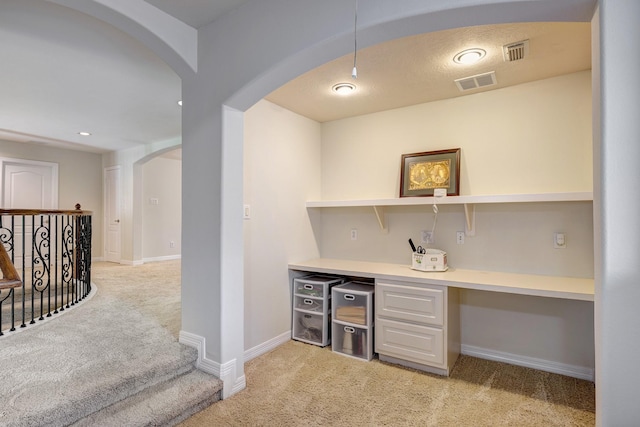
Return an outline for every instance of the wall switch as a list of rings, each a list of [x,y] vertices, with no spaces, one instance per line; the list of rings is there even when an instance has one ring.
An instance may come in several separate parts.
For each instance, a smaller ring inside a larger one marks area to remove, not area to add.
[[[169,247],[172,248],[176,247],[175,246],[175,242],[174,241],[170,241],[169,243]]]
[[[457,231],[456,234],[456,243],[459,244],[464,244],[465,240],[465,235],[464,231]]]
[[[149,201],[150,204],[153,205],[159,205],[159,199],[157,198],[150,198]]]
[[[566,248],[566,238],[564,233],[554,233],[554,248],[557,248],[562,249]]]
[[[357,229],[351,229],[350,236],[352,241],[353,240],[357,240]]]
[[[250,219],[251,217],[251,209],[250,205],[246,204],[243,208],[243,219]]]
[[[433,244],[434,242],[434,235],[432,231],[428,231],[424,230],[421,233],[422,238],[421,239],[422,243]]]

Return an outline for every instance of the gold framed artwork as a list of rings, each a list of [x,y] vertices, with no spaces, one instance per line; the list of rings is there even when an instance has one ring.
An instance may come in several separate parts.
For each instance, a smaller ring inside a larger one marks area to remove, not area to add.
[[[407,154],[402,155],[401,166],[400,193],[400,197],[433,196],[436,189],[446,189],[448,196],[459,196],[460,165],[460,148],[453,149],[427,152]]]

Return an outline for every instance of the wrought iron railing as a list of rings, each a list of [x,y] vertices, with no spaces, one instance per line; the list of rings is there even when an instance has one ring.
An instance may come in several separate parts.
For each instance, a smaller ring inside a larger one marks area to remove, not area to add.
[[[5,251],[0,251],[0,266],[2,266],[3,278],[0,282],[0,336],[9,331],[14,331],[64,311],[82,301],[91,291],[91,212],[81,210],[80,205],[76,205],[76,210],[34,210],[0,209],[0,243]]]

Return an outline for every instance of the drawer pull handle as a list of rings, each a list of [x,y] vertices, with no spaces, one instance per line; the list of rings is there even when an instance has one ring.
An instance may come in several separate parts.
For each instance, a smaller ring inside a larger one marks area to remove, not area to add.
[[[313,303],[313,301],[309,299],[305,299],[304,298],[303,303],[307,305],[312,305]]]
[[[355,330],[354,328],[349,326],[345,326],[344,329],[345,332],[353,334],[354,332],[355,334]]]
[[[313,290],[313,285],[309,284],[305,284],[304,287],[304,289],[309,290]]]
[[[345,301],[346,300],[352,301],[355,300],[355,296],[351,294],[345,294],[344,297]]]

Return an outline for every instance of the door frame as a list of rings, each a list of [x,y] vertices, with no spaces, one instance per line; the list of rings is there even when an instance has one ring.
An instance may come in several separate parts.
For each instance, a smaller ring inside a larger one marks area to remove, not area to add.
[[[108,173],[112,171],[118,171],[118,186],[116,189],[116,198],[119,199],[120,211],[120,218],[122,214],[122,167],[119,165],[115,166],[105,167],[103,170],[103,230],[104,242],[103,246],[104,256],[104,260],[107,261],[121,263],[122,259],[122,222],[120,222],[119,231],[120,236],[119,259],[117,260],[107,260],[109,243],[109,228],[108,217],[110,208],[108,204],[109,196],[108,198],[107,177]]]

